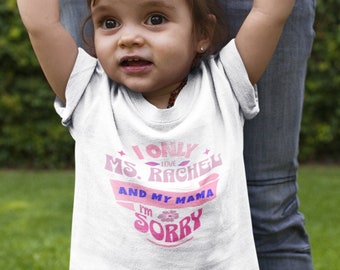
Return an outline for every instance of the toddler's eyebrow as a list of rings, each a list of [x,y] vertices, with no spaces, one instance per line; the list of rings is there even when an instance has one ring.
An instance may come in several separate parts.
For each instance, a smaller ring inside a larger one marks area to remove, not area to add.
[[[164,8],[172,10],[174,10],[176,9],[175,6],[174,6],[170,4],[165,0],[155,0],[151,1],[146,1],[145,3],[141,3],[142,6],[147,7]]]
[[[165,0],[152,0],[148,1],[142,1],[138,3],[139,7],[137,8],[154,8],[167,9],[171,11],[175,11],[176,9],[176,7],[175,6],[170,4]],[[106,11],[106,10],[111,7],[107,5],[100,5],[100,1],[98,0],[97,0],[92,13],[93,14],[95,10],[95,12]]]

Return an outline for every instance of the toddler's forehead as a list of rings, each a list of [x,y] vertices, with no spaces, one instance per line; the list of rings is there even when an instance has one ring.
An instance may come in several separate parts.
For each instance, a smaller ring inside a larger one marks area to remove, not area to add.
[[[128,0],[108,0],[108,3],[114,5],[114,2],[121,2],[119,3],[129,2],[130,5],[137,4],[150,4],[154,6],[154,7],[166,5],[171,3],[175,6],[177,5],[173,2],[179,1],[177,0],[136,0],[132,0],[134,1]],[[93,6],[100,3],[102,1],[100,0],[87,0],[87,3],[89,7]],[[189,2],[191,1],[184,0],[180,0],[180,2]]]

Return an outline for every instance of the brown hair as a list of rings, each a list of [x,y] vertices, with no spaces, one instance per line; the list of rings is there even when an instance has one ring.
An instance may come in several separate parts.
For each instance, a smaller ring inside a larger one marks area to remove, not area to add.
[[[223,12],[218,0],[187,0],[192,10],[192,14],[194,29],[196,35],[202,35],[206,36],[210,38],[211,44],[207,51],[202,56],[208,56],[217,53],[229,40],[229,31],[227,25],[226,19]],[[213,28],[213,31],[211,31],[211,15],[214,15],[216,19],[216,23]]]
[[[193,23],[194,29],[194,33],[197,37],[203,35],[209,37],[211,44],[209,48],[202,54],[197,55],[196,61],[200,61],[208,56],[216,53],[228,42],[230,38],[226,20],[219,2],[219,0],[187,0],[192,12]],[[93,36],[85,38],[83,30],[83,38],[92,51],[94,47],[93,42]],[[211,15],[214,15],[216,19],[216,23],[212,31],[211,24],[213,23],[211,19]],[[91,5],[96,5],[96,0],[87,0],[88,7],[91,8]],[[84,25],[91,20],[91,14],[85,21]],[[83,25],[83,29],[86,27]]]

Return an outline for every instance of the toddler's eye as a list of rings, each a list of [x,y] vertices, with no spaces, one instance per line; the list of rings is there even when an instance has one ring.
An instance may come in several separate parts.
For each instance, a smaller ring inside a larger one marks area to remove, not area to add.
[[[112,19],[107,19],[103,21],[102,26],[105,29],[112,29],[120,26],[120,25],[116,20]]]
[[[163,17],[165,16],[159,15],[153,15],[149,17],[147,21],[147,24],[152,25],[158,25],[162,24],[167,20]]]

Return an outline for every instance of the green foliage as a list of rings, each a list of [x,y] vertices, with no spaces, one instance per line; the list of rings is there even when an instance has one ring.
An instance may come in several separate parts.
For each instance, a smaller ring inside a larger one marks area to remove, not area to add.
[[[43,75],[31,47],[28,37],[19,17],[15,0],[3,0],[0,4],[0,140],[0,167],[64,168],[73,166],[73,141],[65,128],[61,126],[60,121],[52,106],[54,96]],[[300,159],[304,161],[313,160],[340,160],[340,62],[340,18],[337,13],[340,8],[340,0],[319,0],[317,4],[317,16],[315,25],[316,37],[311,58],[309,62],[306,86],[305,104],[301,135]]]
[[[0,60],[1,64],[0,71],[0,167],[31,167],[48,168],[69,167],[73,165],[73,143],[66,129],[60,125],[60,121],[53,108],[54,95],[48,86],[33,52],[26,32],[19,18],[15,0],[5,0],[0,3]]]
[[[340,62],[338,61],[340,58],[340,18],[337,12],[340,8],[340,0],[321,0],[317,2],[317,15],[315,25],[316,36],[312,54],[308,67],[308,75],[306,83],[306,89],[304,113],[301,135],[301,146],[300,157],[304,160],[327,160],[329,161],[340,160]]]

